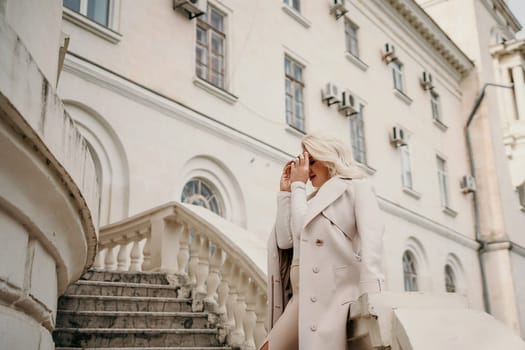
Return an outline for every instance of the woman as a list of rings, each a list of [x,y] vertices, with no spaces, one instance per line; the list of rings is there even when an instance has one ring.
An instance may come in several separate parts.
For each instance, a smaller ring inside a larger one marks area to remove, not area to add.
[[[364,293],[377,293],[383,289],[384,280],[381,263],[383,230],[382,214],[370,184],[354,166],[348,148],[339,140],[320,134],[308,134],[301,141],[303,153],[285,165],[281,178],[276,224],[270,236],[268,248],[268,275],[269,325],[271,330],[262,349],[280,350],[285,349],[346,349],[346,325],[350,303]],[[306,195],[305,184],[309,179],[316,190],[310,195]],[[293,290],[291,294],[289,279]]]

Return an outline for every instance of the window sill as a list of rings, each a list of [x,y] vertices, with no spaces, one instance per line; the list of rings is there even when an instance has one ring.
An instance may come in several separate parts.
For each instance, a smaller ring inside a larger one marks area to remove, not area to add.
[[[369,175],[373,175],[375,174],[377,170],[371,167],[367,164],[358,162],[356,161],[355,163],[357,166],[359,168]]]
[[[306,28],[308,28],[311,26],[311,22],[300,14],[300,13],[295,10],[289,6],[285,4],[282,5],[282,10],[299,23]]]
[[[444,207],[442,207],[442,211],[446,214],[452,217],[456,217],[458,214],[458,212],[446,206]]]
[[[305,132],[295,128],[289,125],[286,125],[285,130],[287,132],[297,137],[299,137],[301,138],[307,134]]]
[[[433,118],[433,122],[441,131],[445,132],[448,128],[448,126],[446,125],[441,121],[439,119]]]
[[[66,20],[96,35],[114,44],[116,44],[120,42],[122,38],[122,34],[116,32],[78,13],[67,8],[63,7],[62,17]]]
[[[408,105],[411,105],[412,101],[412,99],[403,92],[395,88],[394,87],[393,93],[394,91],[394,95],[400,99]]]
[[[226,91],[214,86],[211,84],[200,78],[196,77],[194,77],[193,82],[195,85],[201,88],[211,94],[221,99],[230,104],[233,104],[237,102],[238,98],[238,97]]]
[[[360,69],[363,71],[365,71],[367,70],[369,66],[365,63],[358,57],[348,52],[345,52],[345,54],[346,58]]]
[[[416,199],[420,199],[421,198],[421,194],[418,192],[410,188],[406,187],[403,186],[403,192],[404,192],[409,195]]]

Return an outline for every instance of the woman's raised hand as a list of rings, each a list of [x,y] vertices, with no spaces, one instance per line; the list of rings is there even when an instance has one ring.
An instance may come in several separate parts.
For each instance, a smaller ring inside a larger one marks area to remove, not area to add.
[[[293,160],[291,160],[287,162],[283,168],[283,169],[280,180],[280,191],[284,191],[289,192],[291,191],[291,183],[290,178],[291,166],[293,162]]]
[[[300,181],[304,183],[308,182],[309,176],[309,153],[305,151],[299,155],[291,165],[290,178],[290,184],[296,181]]]

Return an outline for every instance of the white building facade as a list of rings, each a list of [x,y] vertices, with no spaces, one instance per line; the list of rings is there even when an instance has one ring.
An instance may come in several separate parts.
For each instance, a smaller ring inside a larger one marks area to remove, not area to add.
[[[477,58],[452,41],[413,0],[351,0],[341,9],[332,9],[330,1],[248,1],[220,0],[198,1],[204,14],[193,18],[191,7],[178,1],[132,2],[108,0],[99,8],[88,0],[64,1],[62,30],[71,39],[57,91],[88,143],[97,165],[101,195],[99,225],[108,224],[170,201],[187,201],[203,205],[242,227],[265,238],[273,224],[280,171],[285,161],[299,152],[302,134],[318,130],[329,132],[350,144],[362,170],[370,175],[386,218],[384,259],[388,290],[397,291],[458,292],[466,295],[473,308],[483,309],[483,288],[476,237],[474,209],[468,186],[459,185],[470,172],[464,127],[477,90]],[[517,294],[502,308],[521,315]],[[522,244],[518,239],[512,256],[520,272]],[[515,221],[525,220],[518,207]],[[495,316],[507,322],[505,314]],[[518,331],[520,324],[509,324]],[[510,264],[506,271],[511,278]]]

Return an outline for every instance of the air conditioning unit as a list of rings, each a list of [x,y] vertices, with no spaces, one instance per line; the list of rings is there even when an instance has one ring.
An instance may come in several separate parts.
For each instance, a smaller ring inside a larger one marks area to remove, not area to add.
[[[339,107],[339,111],[343,113],[344,113],[345,116],[349,116],[358,112],[357,109],[357,103],[356,99],[353,94],[349,91],[344,91],[342,94],[341,98],[341,102]]]
[[[428,90],[433,88],[433,82],[431,73],[430,73],[427,71],[423,71],[422,74],[420,81],[421,85],[424,89],[424,90]]]
[[[391,43],[386,43],[384,47],[383,55],[383,59],[386,63],[390,63],[391,62],[398,59],[395,53],[395,49],[394,45],[390,44]]]
[[[391,133],[390,138],[391,143],[397,147],[407,145],[407,136],[408,136],[403,128],[396,126],[394,126]]]
[[[173,9],[183,9],[188,15],[189,19],[195,18],[206,13],[207,7],[207,0],[173,0]]]
[[[337,19],[338,19],[346,13],[348,12],[348,10],[346,6],[346,0],[330,0],[331,2],[330,13],[335,15],[337,21]]]
[[[523,182],[523,183],[516,188],[516,189],[518,192],[520,204],[522,208],[525,208],[525,182]]]
[[[339,88],[334,84],[330,82],[328,82],[322,92],[322,101],[326,101],[328,106],[329,106],[336,103],[340,103],[341,101],[339,93]]]
[[[475,179],[473,176],[469,175],[464,175],[466,176],[463,176],[460,182],[460,186],[463,193],[475,192],[476,190],[476,184]]]

